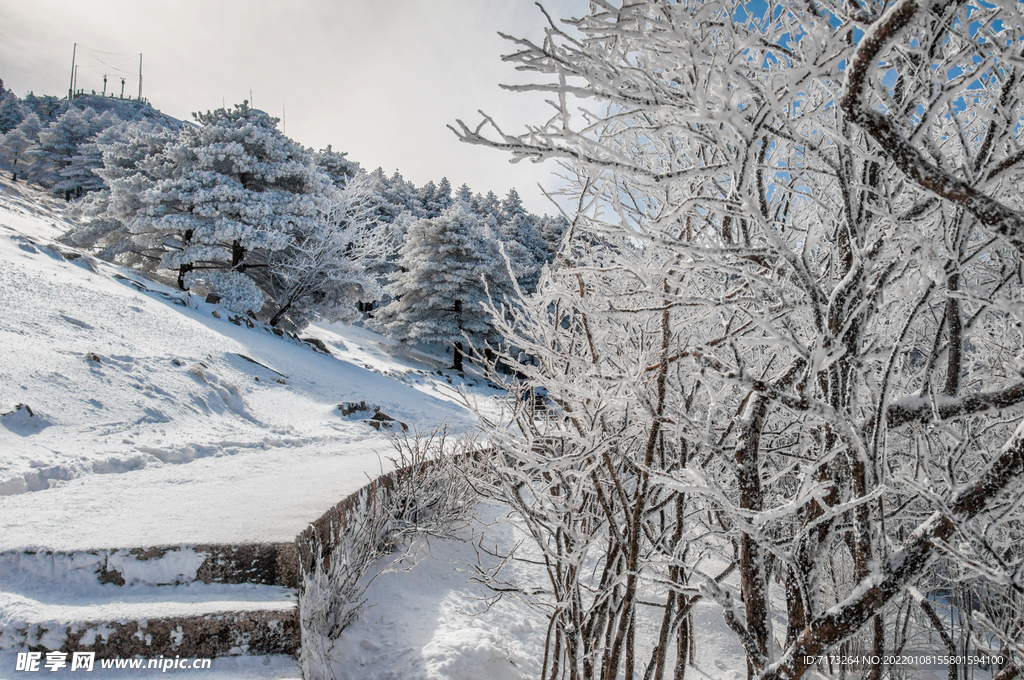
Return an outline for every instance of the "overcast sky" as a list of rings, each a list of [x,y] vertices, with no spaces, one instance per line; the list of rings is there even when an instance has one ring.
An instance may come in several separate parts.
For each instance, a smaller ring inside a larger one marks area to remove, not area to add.
[[[478,108],[492,115],[509,132],[548,118],[550,110],[541,98],[501,91],[499,83],[523,82],[525,77],[499,58],[512,50],[496,31],[540,40],[545,19],[531,0],[111,0],[0,0],[0,79],[20,97],[29,91],[66,97],[70,82],[73,43],[78,43],[78,88],[103,90],[103,73],[109,73],[108,91],[120,92],[120,71],[128,71],[125,94],[137,94],[138,53],[143,53],[143,94],[157,108],[177,118],[191,120],[191,112],[233,105],[251,97],[254,105],[280,118],[284,106],[287,134],[306,146],[318,148],[331,144],[370,171],[381,165],[389,175],[397,169],[417,185],[446,176],[455,188],[465,182],[476,191],[492,190],[502,196],[514,185],[532,212],[554,212],[535,185],[554,186],[553,164],[510,163],[503,153],[460,143],[445,126],[460,118],[470,124],[479,120]],[[555,18],[585,13],[587,0],[554,0],[543,3]]]

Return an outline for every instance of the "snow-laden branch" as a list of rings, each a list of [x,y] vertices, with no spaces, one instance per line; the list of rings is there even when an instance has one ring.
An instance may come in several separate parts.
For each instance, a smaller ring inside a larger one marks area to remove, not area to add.
[[[916,395],[903,398],[890,404],[887,413],[887,424],[889,428],[895,429],[914,422],[926,423],[949,420],[956,417],[974,414],[990,410],[997,410],[1016,406],[1024,402],[1024,382],[1019,382],[1004,389],[961,396],[939,395],[930,396]]]
[[[901,134],[888,115],[873,109],[869,103],[869,85],[874,66],[883,50],[899,37],[922,8],[921,0],[901,0],[889,8],[865,33],[850,64],[840,104],[849,119],[867,132],[901,171],[922,187],[946,199],[961,205],[978,219],[982,224],[1008,239],[1020,252],[1024,254],[1024,215],[979,191],[961,179],[930,161]],[[1006,166],[999,168],[996,172],[1004,171]]]

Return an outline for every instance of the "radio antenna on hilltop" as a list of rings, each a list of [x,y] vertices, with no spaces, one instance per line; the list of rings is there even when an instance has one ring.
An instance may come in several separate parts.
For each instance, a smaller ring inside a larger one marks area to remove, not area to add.
[[[94,73],[103,75],[104,79],[103,96],[105,96],[108,82],[108,76],[121,78],[122,82],[121,98],[124,98],[124,86],[127,80],[133,74],[125,69],[130,68],[122,63],[135,58],[132,54],[108,52],[93,49],[83,45],[83,50],[87,63],[81,65],[77,63],[77,41],[73,46],[71,74],[68,97],[69,101],[74,98],[77,91],[79,66],[85,66],[85,70]],[[143,54],[139,52],[138,89],[138,99],[142,100],[143,88]],[[103,70],[96,70],[99,66]]]
[[[73,97],[75,74],[75,60],[77,48],[77,43],[74,43],[70,85],[69,86],[69,90],[68,101],[70,102]]]

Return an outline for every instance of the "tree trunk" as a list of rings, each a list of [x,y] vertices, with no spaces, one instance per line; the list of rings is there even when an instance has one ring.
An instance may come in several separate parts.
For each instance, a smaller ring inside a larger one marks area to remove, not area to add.
[[[188,288],[185,284],[184,278],[187,273],[193,270],[194,265],[190,263],[180,265],[178,272],[177,283],[180,290],[187,292]]]
[[[746,616],[746,627],[754,647],[747,650],[747,676],[749,680],[759,676],[768,665],[769,625],[767,599],[767,583],[762,552],[754,537],[741,530],[739,564],[740,584]],[[759,395],[751,395],[751,402],[747,408],[745,431],[734,452],[741,509],[759,513],[763,508],[763,495],[761,485],[759,447],[761,429],[768,410],[767,399]]]
[[[284,314],[289,310],[292,305],[291,300],[284,306],[278,310],[269,322],[272,327],[276,327],[278,322],[283,318]]]
[[[463,372],[463,345],[461,341],[453,343],[453,369],[460,372]]]
[[[246,250],[238,240],[233,240],[231,248],[231,269],[241,272],[247,269],[243,263]]]

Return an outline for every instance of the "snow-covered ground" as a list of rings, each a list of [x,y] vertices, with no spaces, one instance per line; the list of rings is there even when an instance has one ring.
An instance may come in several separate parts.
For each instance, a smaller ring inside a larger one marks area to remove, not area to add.
[[[388,340],[361,328],[322,325],[306,331],[329,345],[334,357],[315,352],[308,344],[230,322],[231,312],[54,242],[67,226],[60,214],[61,204],[31,189],[4,181],[0,189],[0,384],[0,455],[0,550],[35,547],[64,550],[198,542],[289,541],[319,514],[387,467],[391,449],[384,435],[355,417],[342,416],[339,403],[367,401],[398,420],[425,430],[445,420],[460,428],[472,425],[472,416],[455,401],[460,378],[434,373],[444,360],[424,352],[393,359],[385,351]]]

